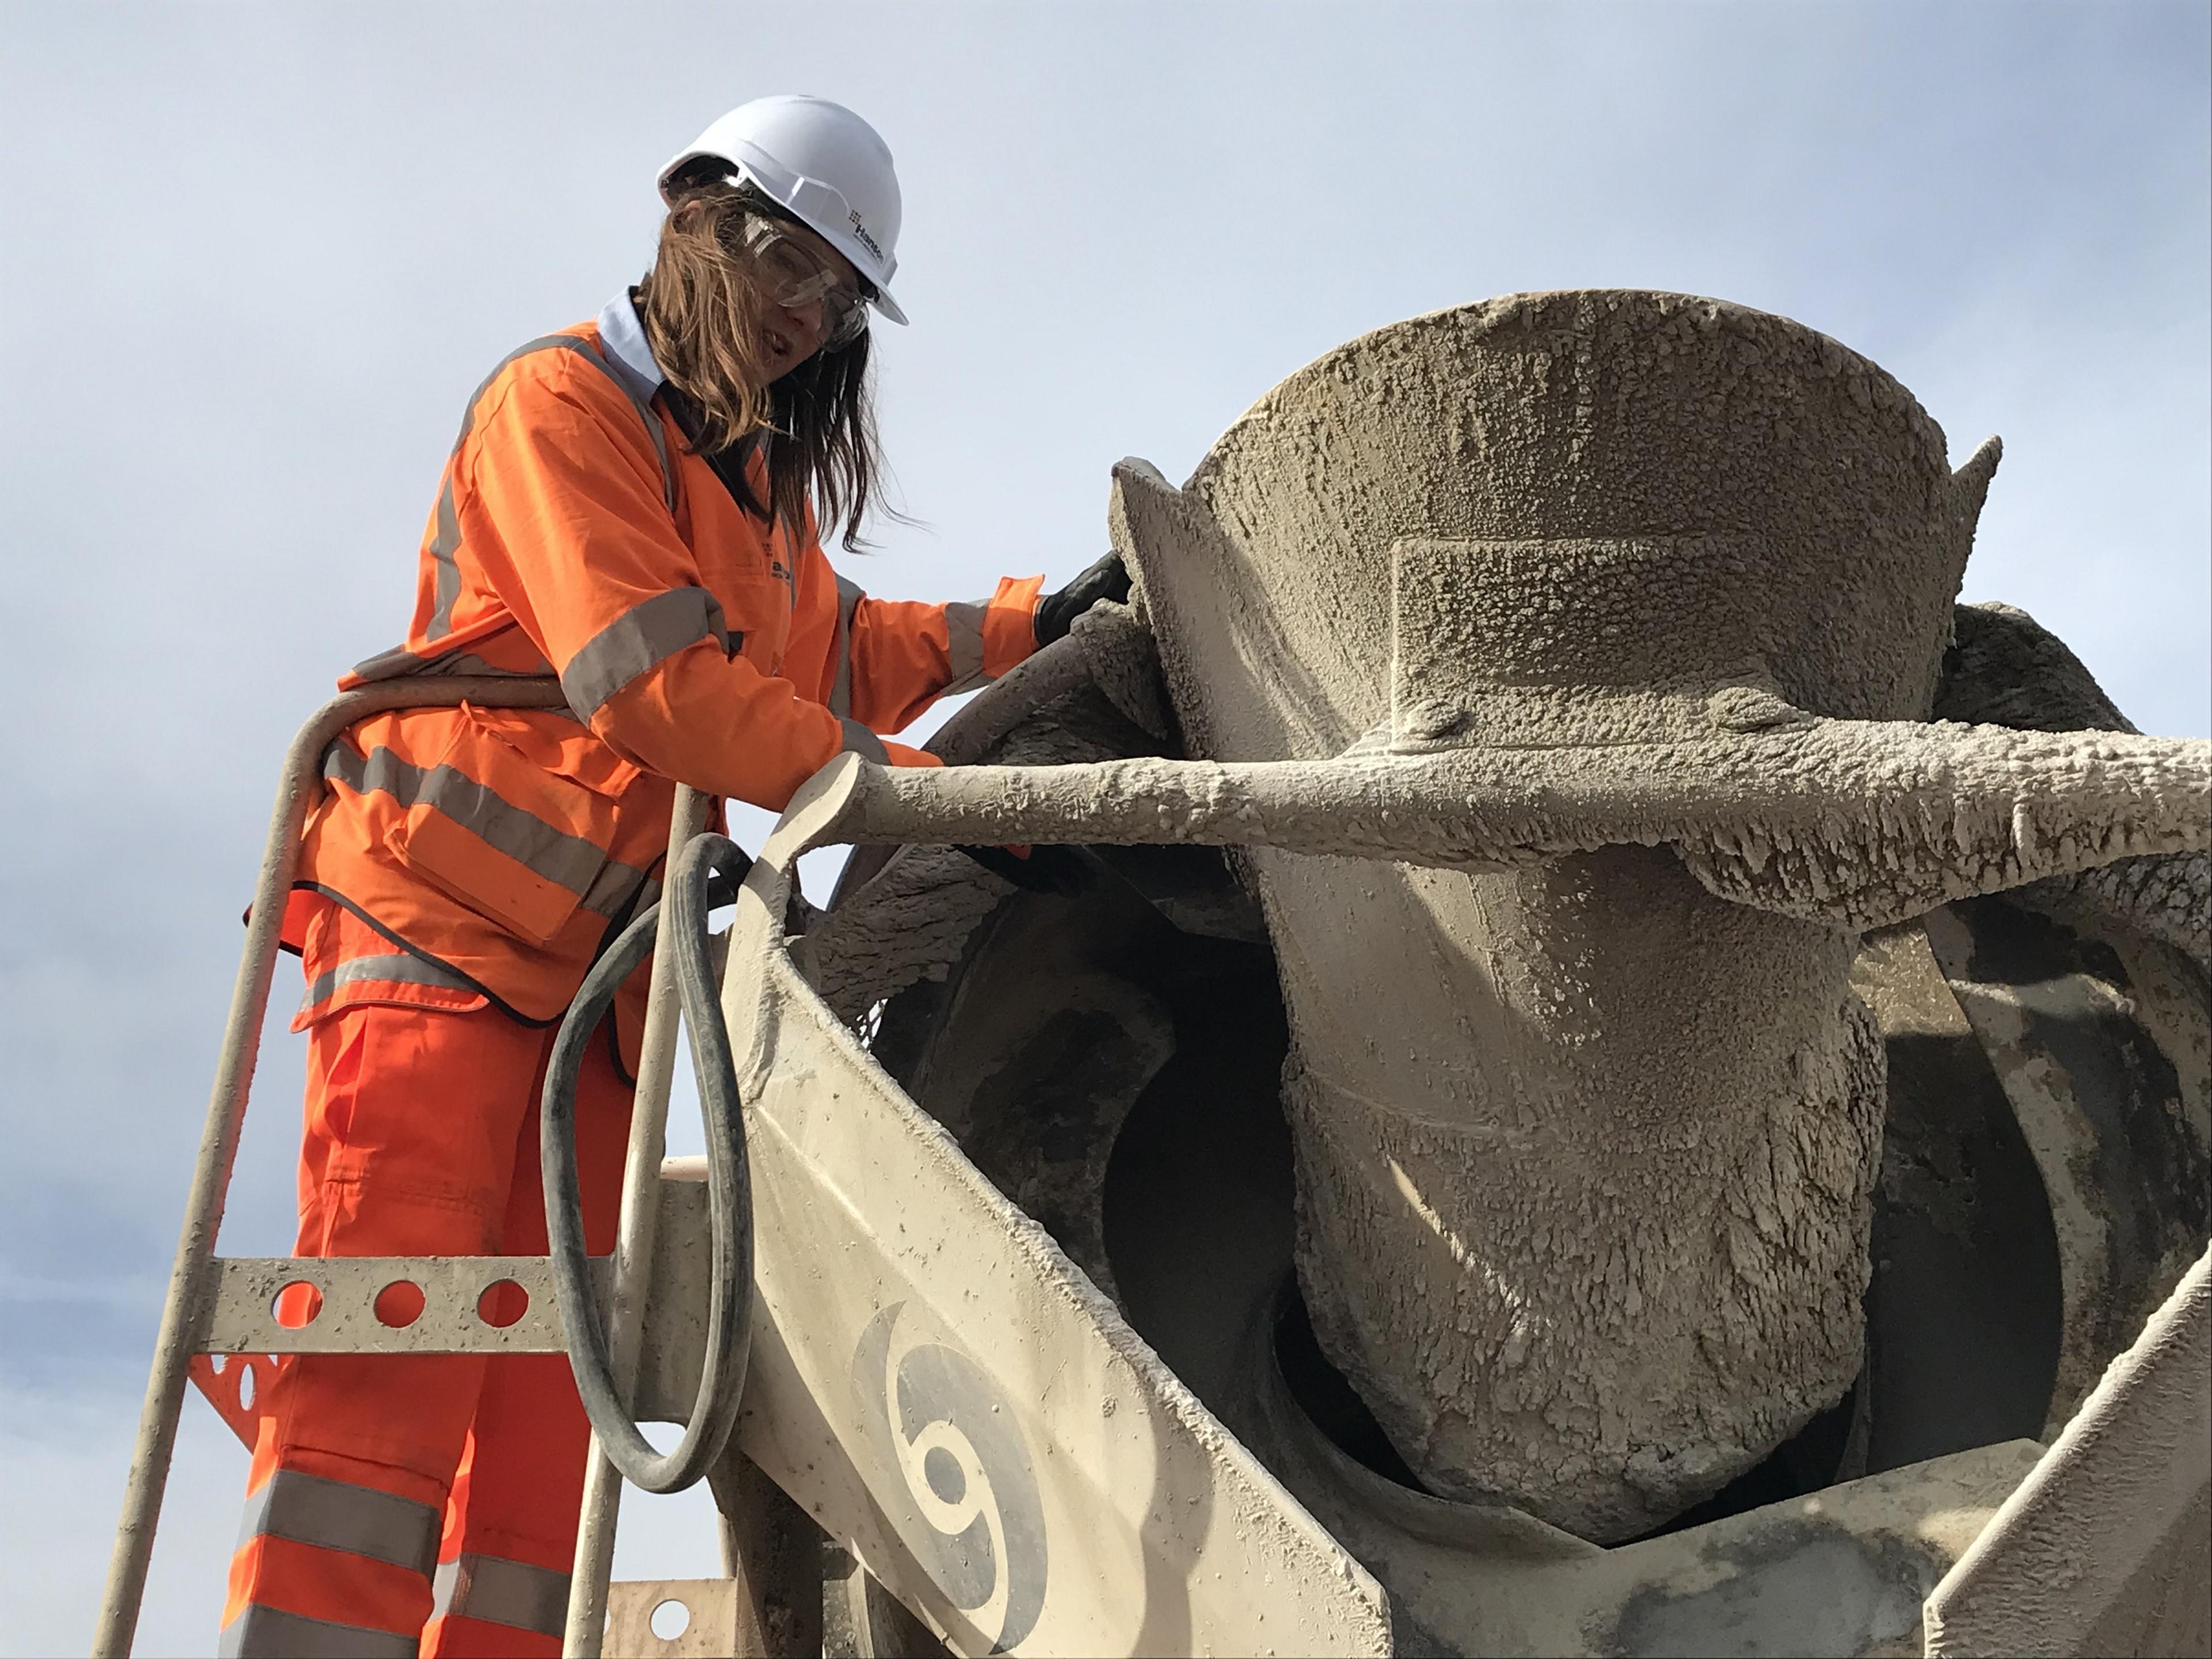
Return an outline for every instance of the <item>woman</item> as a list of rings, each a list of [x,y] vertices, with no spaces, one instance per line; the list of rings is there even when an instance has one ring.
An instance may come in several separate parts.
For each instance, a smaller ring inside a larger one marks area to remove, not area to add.
[[[593,320],[531,342],[501,363],[472,398],[426,531],[407,644],[356,669],[347,686],[399,674],[558,675],[565,710],[422,709],[365,718],[332,745],[285,927],[308,981],[297,1022],[310,1039],[299,1255],[544,1254],[536,1110],[552,1032],[595,955],[656,892],[677,783],[773,809],[842,750],[899,766],[937,763],[924,751],[885,741],[939,697],[993,680],[1127,580],[1110,557],[1050,597],[1037,578],[1003,580],[988,602],[939,605],[872,600],[831,568],[817,540],[817,519],[852,544],[877,487],[868,385],[868,309],[904,321],[889,291],[901,205],[889,151],[865,121],[825,100],[776,96],[746,104],[717,122],[661,175],[667,212],[653,271]],[[588,1431],[563,1358],[545,1356],[301,1357],[269,1390],[224,1615],[224,1654],[557,1654]],[[644,974],[635,976],[580,1080],[577,1129],[589,1248],[611,1250],[643,1002]]]

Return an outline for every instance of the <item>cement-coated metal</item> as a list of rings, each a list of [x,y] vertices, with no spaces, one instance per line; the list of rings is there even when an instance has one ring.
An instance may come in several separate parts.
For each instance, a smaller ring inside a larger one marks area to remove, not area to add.
[[[2115,1359],[2064,1431],[1928,1599],[1928,1656],[2200,1653],[2212,1634],[2208,1517],[2212,1517],[2212,1250],[2190,1268],[2132,1346]]]
[[[611,1659],[726,1659],[739,1651],[739,1607],[737,1580],[721,1578],[635,1580],[611,1584],[607,1599],[604,1650]],[[654,1627],[656,1618],[671,1633],[664,1637]]]
[[[545,1352],[563,1351],[562,1330],[546,1257],[223,1258],[213,1261],[198,1351],[210,1353],[447,1352]],[[526,1308],[510,1323],[496,1326],[483,1317],[480,1304],[495,1286],[516,1285],[527,1298]],[[290,1325],[279,1319],[276,1304],[280,1293],[291,1285],[313,1286],[312,1316]],[[411,1285],[422,1294],[422,1304],[410,1318],[404,1287]],[[401,1290],[387,1304],[390,1319],[380,1316],[377,1304],[387,1290]]]
[[[740,896],[724,1004],[736,1042],[756,1180],[757,1308],[752,1365],[739,1445],[959,1653],[1091,1654],[1194,1652],[1387,1654],[1390,1619],[1379,1586],[1165,1368],[1036,1222],[1007,1202],[863,1051],[794,970],[781,933],[789,867],[827,817],[818,790],[793,808],[763,851]]]

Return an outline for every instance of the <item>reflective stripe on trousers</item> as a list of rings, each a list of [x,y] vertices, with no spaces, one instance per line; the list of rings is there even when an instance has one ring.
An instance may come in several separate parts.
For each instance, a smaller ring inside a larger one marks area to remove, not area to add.
[[[222,1632],[217,1650],[218,1659],[417,1659],[420,1641],[416,1635],[384,1632],[258,1607],[248,1607]]]
[[[563,1635],[571,1576],[567,1572],[479,1553],[466,1553],[438,1566],[434,1585],[434,1619],[462,1617],[559,1638]]]
[[[317,976],[307,988],[299,1012],[305,1014],[328,1000],[338,989],[362,983],[380,983],[432,986],[462,992],[475,992],[477,988],[459,974],[433,962],[410,954],[391,953],[360,957],[347,960]]]
[[[256,1537],[267,1536],[360,1555],[430,1576],[435,1562],[442,1516],[433,1507],[377,1489],[289,1469],[278,1469],[248,1501],[238,1547]]]
[[[435,1563],[442,1517],[438,1509],[380,1489],[280,1468],[248,1499],[237,1548],[241,1556],[274,1541],[387,1565],[428,1582]],[[222,1633],[219,1652],[228,1659],[411,1659],[418,1649],[416,1632],[375,1628],[257,1603],[240,1609]],[[348,1563],[333,1561],[333,1574],[348,1573]]]
[[[255,1460],[270,1473],[252,1488],[253,1531],[233,1563],[225,1639],[237,1654],[557,1656],[561,1636],[534,1627],[547,1607],[566,1613],[564,1589],[526,1563],[567,1564],[572,1553],[589,1431],[562,1354],[300,1354],[270,1387]],[[339,1010],[309,1029],[298,1251],[304,1255],[544,1254],[537,1107],[553,1031],[523,1027],[491,1006],[460,1012],[368,1003]],[[584,1054],[577,1099],[578,1160],[587,1249],[602,1255],[614,1246],[630,1098],[606,1043],[592,1042]],[[459,1561],[440,1569],[438,1544]]]

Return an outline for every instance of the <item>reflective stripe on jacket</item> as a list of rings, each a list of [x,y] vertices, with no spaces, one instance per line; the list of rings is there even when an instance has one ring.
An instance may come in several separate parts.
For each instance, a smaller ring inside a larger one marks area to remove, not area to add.
[[[308,820],[300,879],[365,919],[380,955],[417,957],[532,1023],[557,1019],[593,957],[623,921],[655,895],[677,781],[778,811],[805,779],[844,749],[899,764],[935,764],[923,751],[883,741],[945,692],[993,679],[1030,653],[1040,579],[1002,581],[988,602],[945,605],[872,600],[836,574],[807,522],[770,528],[740,507],[657,402],[647,403],[610,362],[595,322],[532,341],[502,362],[472,398],[422,538],[416,611],[405,645],[363,664],[339,683],[343,689],[401,674],[558,675],[566,710],[415,709],[363,719],[326,752],[326,797]],[[319,1012],[409,983],[324,959]],[[766,499],[765,467],[753,458],[757,494]]]

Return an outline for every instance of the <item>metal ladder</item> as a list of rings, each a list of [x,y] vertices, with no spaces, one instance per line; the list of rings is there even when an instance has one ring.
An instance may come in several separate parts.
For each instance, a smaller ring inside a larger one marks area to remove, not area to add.
[[[564,701],[557,679],[425,675],[385,681],[331,699],[298,732],[285,758],[161,1318],[92,1651],[96,1659],[123,1659],[131,1651],[184,1398],[197,1361],[211,1402],[236,1431],[245,1417],[237,1394],[248,1376],[265,1384],[267,1356],[303,1352],[566,1352],[547,1257],[219,1258],[215,1251],[252,1079],[287,902],[307,814],[320,795],[322,756],[343,730],[368,714],[422,707],[560,708]],[[617,1238],[606,1291],[617,1375],[626,1390],[635,1389],[659,1218],[665,1122],[678,1024],[671,951],[655,954],[628,1148]],[[610,1580],[622,1480],[594,1437],[590,1450],[563,1650],[573,1659],[597,1659],[605,1638]],[[708,799],[685,786],[678,790],[670,840],[671,860],[705,824]],[[404,1281],[423,1291],[421,1314],[400,1329],[386,1326],[374,1311],[380,1291]],[[521,1317],[497,1326],[486,1316],[485,1294],[503,1283],[519,1285],[529,1302]],[[275,1310],[279,1295],[295,1284],[312,1287],[304,1323],[283,1323]],[[202,1356],[240,1355],[220,1374]]]

